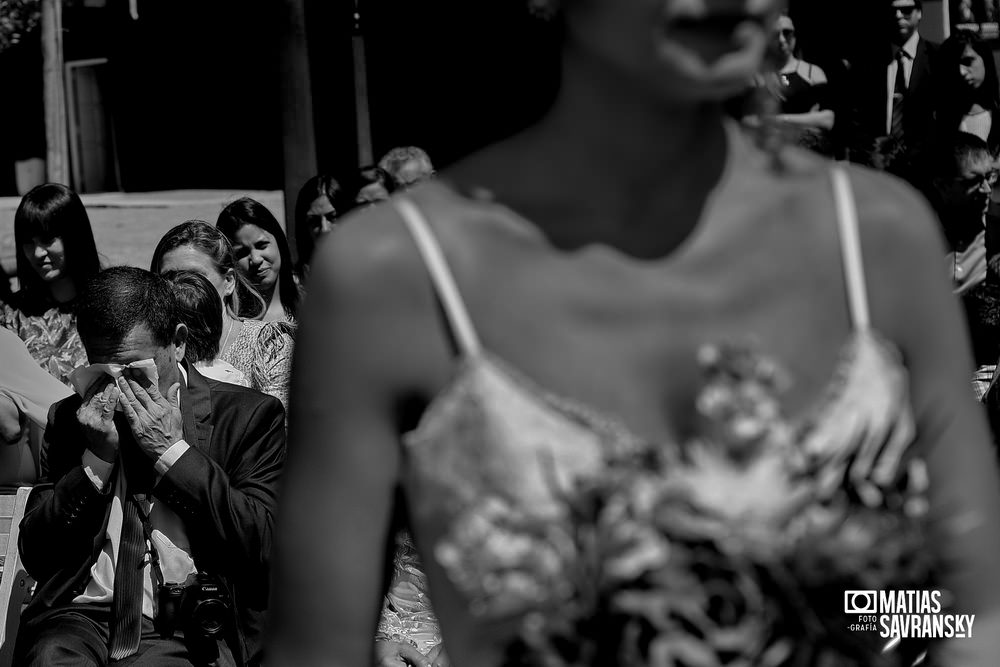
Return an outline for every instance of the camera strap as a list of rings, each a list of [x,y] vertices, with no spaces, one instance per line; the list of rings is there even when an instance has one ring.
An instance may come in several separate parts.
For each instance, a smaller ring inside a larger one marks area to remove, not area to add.
[[[129,496],[129,500],[134,504],[137,511],[148,547],[147,551],[151,568],[157,581],[158,586],[164,586],[164,577],[160,566],[158,554],[152,536],[152,528],[148,512],[144,510],[143,505],[139,500],[135,494]]]

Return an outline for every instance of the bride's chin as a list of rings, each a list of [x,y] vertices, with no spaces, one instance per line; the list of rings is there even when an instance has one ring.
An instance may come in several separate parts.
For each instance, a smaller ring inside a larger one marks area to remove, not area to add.
[[[694,98],[701,100],[720,100],[744,92],[756,73],[760,70],[764,53],[763,48],[748,47],[726,53],[713,61],[709,62],[690,50],[674,43],[664,42],[658,46],[658,56],[661,70],[665,80],[670,80],[679,97]]]

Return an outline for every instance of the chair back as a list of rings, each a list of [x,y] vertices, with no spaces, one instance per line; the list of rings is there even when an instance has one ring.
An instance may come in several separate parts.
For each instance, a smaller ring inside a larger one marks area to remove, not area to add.
[[[18,548],[19,525],[24,513],[31,487],[20,487],[15,494],[0,495],[0,576],[0,667],[9,667],[13,661],[13,652],[23,604],[27,598],[33,583],[21,563]]]

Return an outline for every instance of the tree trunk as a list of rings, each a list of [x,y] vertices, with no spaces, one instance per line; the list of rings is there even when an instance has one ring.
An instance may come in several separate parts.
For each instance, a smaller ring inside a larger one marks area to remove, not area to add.
[[[43,72],[46,138],[47,150],[47,181],[60,183],[69,185],[67,128],[64,85],[62,11],[61,0],[41,0],[41,29],[43,56]]]
[[[286,0],[282,4],[282,65],[281,72],[284,175],[285,231],[294,257],[298,258],[294,211],[297,194],[303,183],[317,173],[317,158],[313,108],[312,84],[306,29],[304,0]]]

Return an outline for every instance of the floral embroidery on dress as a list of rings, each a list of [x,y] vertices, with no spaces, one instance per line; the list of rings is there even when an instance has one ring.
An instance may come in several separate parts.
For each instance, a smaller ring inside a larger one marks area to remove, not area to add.
[[[933,564],[923,548],[926,483],[919,460],[896,458],[890,475],[878,469],[886,463],[872,460],[868,470],[849,472],[845,457],[830,455],[819,462],[797,451],[799,430],[782,416],[778,396],[791,384],[782,370],[745,347],[707,347],[699,354],[706,381],[696,403],[703,427],[698,437],[676,449],[657,449],[651,465],[636,466],[634,460],[608,458],[605,474],[586,480],[564,497],[573,517],[573,547],[563,550],[565,571],[571,576],[570,595],[553,608],[527,615],[520,638],[510,647],[509,664],[554,667],[590,665],[752,665],[819,664],[836,667],[860,664],[899,664],[893,655],[880,657],[880,636],[849,632],[841,601],[844,589],[924,589],[932,583]],[[867,498],[856,491],[860,480],[878,486],[879,495]]]
[[[915,436],[906,373],[894,347],[867,330],[848,340],[826,396],[801,421],[784,417],[780,398],[792,388],[787,372],[744,345],[705,346],[698,354],[705,382],[696,398],[698,436],[682,443],[645,443],[611,420],[552,397],[489,356],[470,358],[406,440],[412,467],[408,488],[415,522],[432,521],[448,527],[431,552],[481,623],[521,617],[520,632],[508,642],[507,665],[547,667],[696,665],[897,665],[895,653],[880,658],[879,635],[847,632],[842,600],[845,589],[916,589],[933,584],[934,568],[923,542],[927,483],[925,467],[909,450]]]
[[[68,379],[71,372],[77,367],[88,363],[86,352],[77,331],[75,315],[56,308],[50,309],[39,315],[27,315],[7,304],[0,304],[0,325],[16,333],[24,342],[30,354],[41,367],[68,386],[72,386]]]

